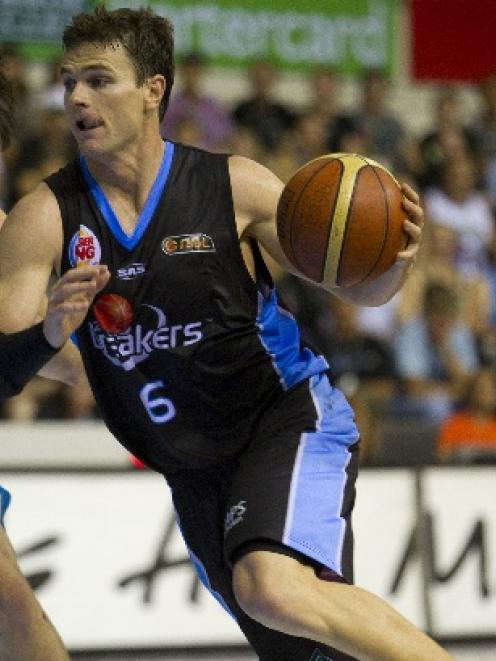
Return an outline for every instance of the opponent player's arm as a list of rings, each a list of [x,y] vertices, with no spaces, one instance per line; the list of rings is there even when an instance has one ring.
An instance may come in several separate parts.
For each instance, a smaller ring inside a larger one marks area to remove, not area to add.
[[[280,266],[289,272],[307,281],[312,282],[294,268],[286,257],[278,240],[275,220],[277,205],[284,185],[273,173],[263,166],[247,158],[235,156],[230,158],[229,165],[235,211],[242,238],[251,237],[257,240]],[[381,305],[391,298],[401,287],[417,254],[423,222],[423,213],[418,203],[418,196],[409,186],[402,186],[405,195],[404,208],[409,218],[405,223],[404,227],[410,238],[407,249],[399,254],[396,264],[382,276],[369,284],[343,288],[321,286],[340,298],[357,304],[369,306]]]

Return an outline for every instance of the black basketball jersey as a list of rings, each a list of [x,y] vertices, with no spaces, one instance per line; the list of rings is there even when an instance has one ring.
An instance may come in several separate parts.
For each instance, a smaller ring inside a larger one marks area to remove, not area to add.
[[[235,223],[227,156],[166,142],[161,168],[131,237],[124,232],[102,189],[90,174],[83,156],[45,180],[60,204],[64,233],[62,273],[80,261],[107,264],[112,276],[104,291],[98,295],[84,323],[77,332],[77,340],[96,401],[110,430],[123,445],[150,466],[166,473],[179,466],[200,466],[235,454],[247,444],[259,414],[287,389],[328,367],[325,359],[302,346],[295,319],[280,306],[256,245],[254,249],[262,280],[254,284],[241,254]]]

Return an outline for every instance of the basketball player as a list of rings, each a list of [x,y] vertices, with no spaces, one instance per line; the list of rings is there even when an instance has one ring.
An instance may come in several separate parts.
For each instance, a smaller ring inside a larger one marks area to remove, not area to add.
[[[86,372],[108,428],[129,451],[167,478],[190,556],[206,586],[236,620],[262,661],[294,661],[359,659],[438,661],[451,658],[435,643],[377,597],[352,584],[350,515],[353,507],[358,435],[351,411],[342,394],[330,385],[326,360],[301,343],[295,321],[280,305],[260,252],[261,245],[284,267],[290,269],[278,243],[273,217],[283,184],[267,169],[245,158],[214,154],[161,140],[158,129],[173,86],[173,44],[171,23],[147,10],[99,10],[76,16],[65,31],[62,71],[67,116],[81,156],[15,205],[0,239],[0,303],[3,331],[17,331],[32,324],[52,271],[64,274],[84,252],[92,263],[107,263],[112,277],[77,333]],[[388,300],[401,286],[417,253],[423,218],[416,193],[403,186],[409,245],[388,273],[370,284],[333,292],[355,302],[376,306]]]
[[[106,283],[105,269],[87,266],[67,273],[55,287],[49,296],[45,321],[24,331],[8,335],[0,335],[0,399],[18,393],[27,382],[46,361],[57,353],[57,348],[67,340],[70,334],[85,316],[97,286],[102,286]],[[10,501],[10,494],[0,486],[0,659],[7,661],[68,661],[68,656],[58,635],[41,608],[27,581],[21,573],[13,550],[3,526],[3,518]],[[13,101],[10,87],[0,67],[0,145],[5,148],[9,143],[13,112]],[[64,374],[68,376],[70,349],[67,349]],[[0,226],[3,222],[5,214],[0,210]]]

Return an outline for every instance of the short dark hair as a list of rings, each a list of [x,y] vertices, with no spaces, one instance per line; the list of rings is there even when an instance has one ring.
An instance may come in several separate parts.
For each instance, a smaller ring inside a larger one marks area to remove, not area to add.
[[[174,41],[172,24],[168,19],[159,16],[146,7],[135,10],[124,8],[110,11],[100,6],[92,13],[81,13],[74,16],[70,25],[65,28],[63,35],[63,44],[66,51],[73,49],[84,44],[97,44],[108,46],[114,43],[121,43],[126,49],[135,67],[137,85],[142,86],[148,77],[158,74],[163,75],[166,81],[166,90],[159,109],[159,119],[162,119],[167,108],[174,80]]]
[[[5,73],[3,68],[3,64],[0,58],[0,148],[4,149],[8,147],[11,140],[14,123],[14,98],[12,86]]]

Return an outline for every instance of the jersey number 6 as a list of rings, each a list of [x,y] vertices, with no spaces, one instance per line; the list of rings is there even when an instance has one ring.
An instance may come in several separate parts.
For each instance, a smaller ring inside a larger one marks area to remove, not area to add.
[[[165,387],[164,381],[156,381],[147,384],[139,391],[140,398],[151,420],[156,424],[163,424],[168,422],[176,416],[176,410],[172,401],[168,398],[161,395],[159,391]]]

